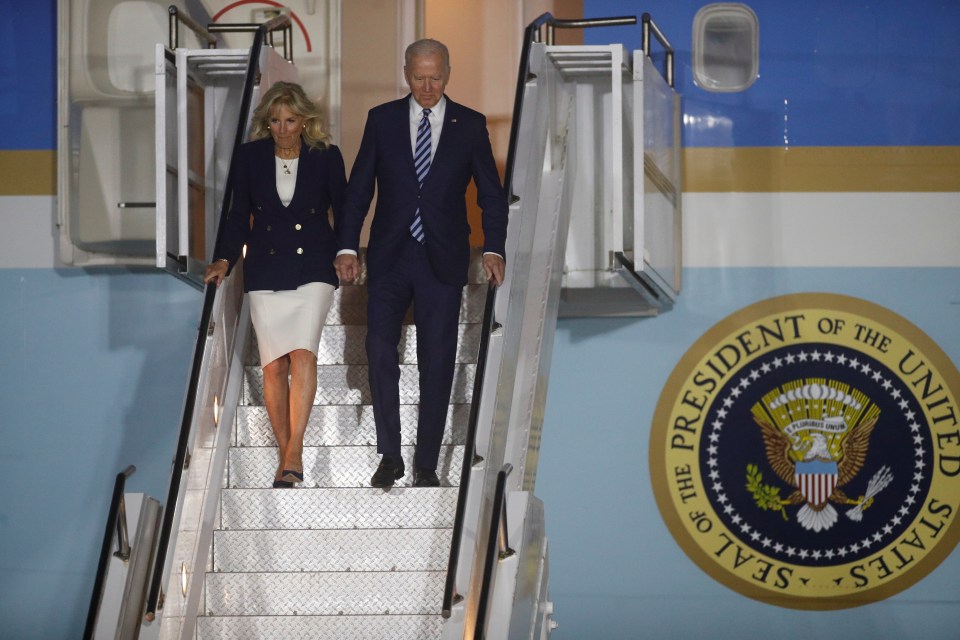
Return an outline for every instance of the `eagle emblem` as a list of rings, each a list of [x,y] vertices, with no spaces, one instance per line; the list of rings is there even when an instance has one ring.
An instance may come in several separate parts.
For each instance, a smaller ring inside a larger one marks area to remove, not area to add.
[[[827,531],[837,523],[838,513],[833,504],[854,506],[846,512],[852,520],[859,521],[877,493],[890,483],[892,476],[887,467],[881,468],[871,480],[864,495],[856,499],[849,498],[842,488],[861,472],[867,456],[870,437],[878,421],[880,410],[865,394],[840,381],[806,378],[781,385],[763,396],[750,410],[762,434],[767,461],[777,476],[794,489],[786,499],[780,499],[778,488],[760,484],[761,477],[755,465],[748,465],[748,488],[761,508],[778,510],[786,517],[785,507],[801,505],[795,517],[802,527],[815,532]]]

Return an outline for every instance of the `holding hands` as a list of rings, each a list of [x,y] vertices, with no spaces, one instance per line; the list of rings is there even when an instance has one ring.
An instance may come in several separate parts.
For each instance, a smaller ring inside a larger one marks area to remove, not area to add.
[[[334,265],[337,275],[341,282],[353,282],[359,274],[360,268],[359,261],[356,255],[349,253],[344,253],[337,256],[334,261]]]

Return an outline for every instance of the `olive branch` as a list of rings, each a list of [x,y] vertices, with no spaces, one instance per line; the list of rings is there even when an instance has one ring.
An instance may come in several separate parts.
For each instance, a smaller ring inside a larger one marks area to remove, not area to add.
[[[786,511],[784,507],[784,502],[780,497],[780,488],[765,484],[762,484],[762,476],[756,464],[747,464],[747,480],[746,487],[751,493],[758,507],[765,510],[771,510],[780,512],[784,520],[788,519]]]

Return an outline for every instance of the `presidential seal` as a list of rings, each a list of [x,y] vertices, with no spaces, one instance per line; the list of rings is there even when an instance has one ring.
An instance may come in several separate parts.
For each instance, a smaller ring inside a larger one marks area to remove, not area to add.
[[[899,315],[864,300],[830,294],[798,294],[766,300],[739,311],[716,325],[696,342],[674,369],[658,401],[651,432],[650,465],[655,498],[671,533],[690,558],[715,579],[745,595],[772,604],[799,609],[836,609],[858,606],[888,597],[923,579],[954,549],[960,535],[956,520],[960,497],[960,376],[952,362],[927,335]]]

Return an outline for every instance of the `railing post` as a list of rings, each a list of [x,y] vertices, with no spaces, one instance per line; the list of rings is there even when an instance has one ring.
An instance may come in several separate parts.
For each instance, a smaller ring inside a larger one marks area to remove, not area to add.
[[[125,562],[129,560],[131,553],[131,549],[129,541],[127,518],[125,504],[125,499],[121,494],[118,510],[118,516],[116,524],[117,532],[117,549],[113,555]]]
[[[504,499],[501,511],[499,525],[498,545],[499,547],[499,559],[503,560],[514,555],[515,551],[509,545],[509,539],[506,504]]]
[[[650,48],[650,34],[653,34],[665,51],[665,69],[663,75],[671,89],[675,86],[674,81],[674,48],[653,20],[649,13],[644,13],[641,18],[642,28],[642,48],[646,56],[651,57]]]
[[[181,22],[193,31],[201,40],[205,41],[207,48],[216,48],[216,37],[209,31],[201,26],[187,15],[181,13],[176,5],[169,5],[168,10],[168,48],[175,51],[179,46],[179,23]]]

